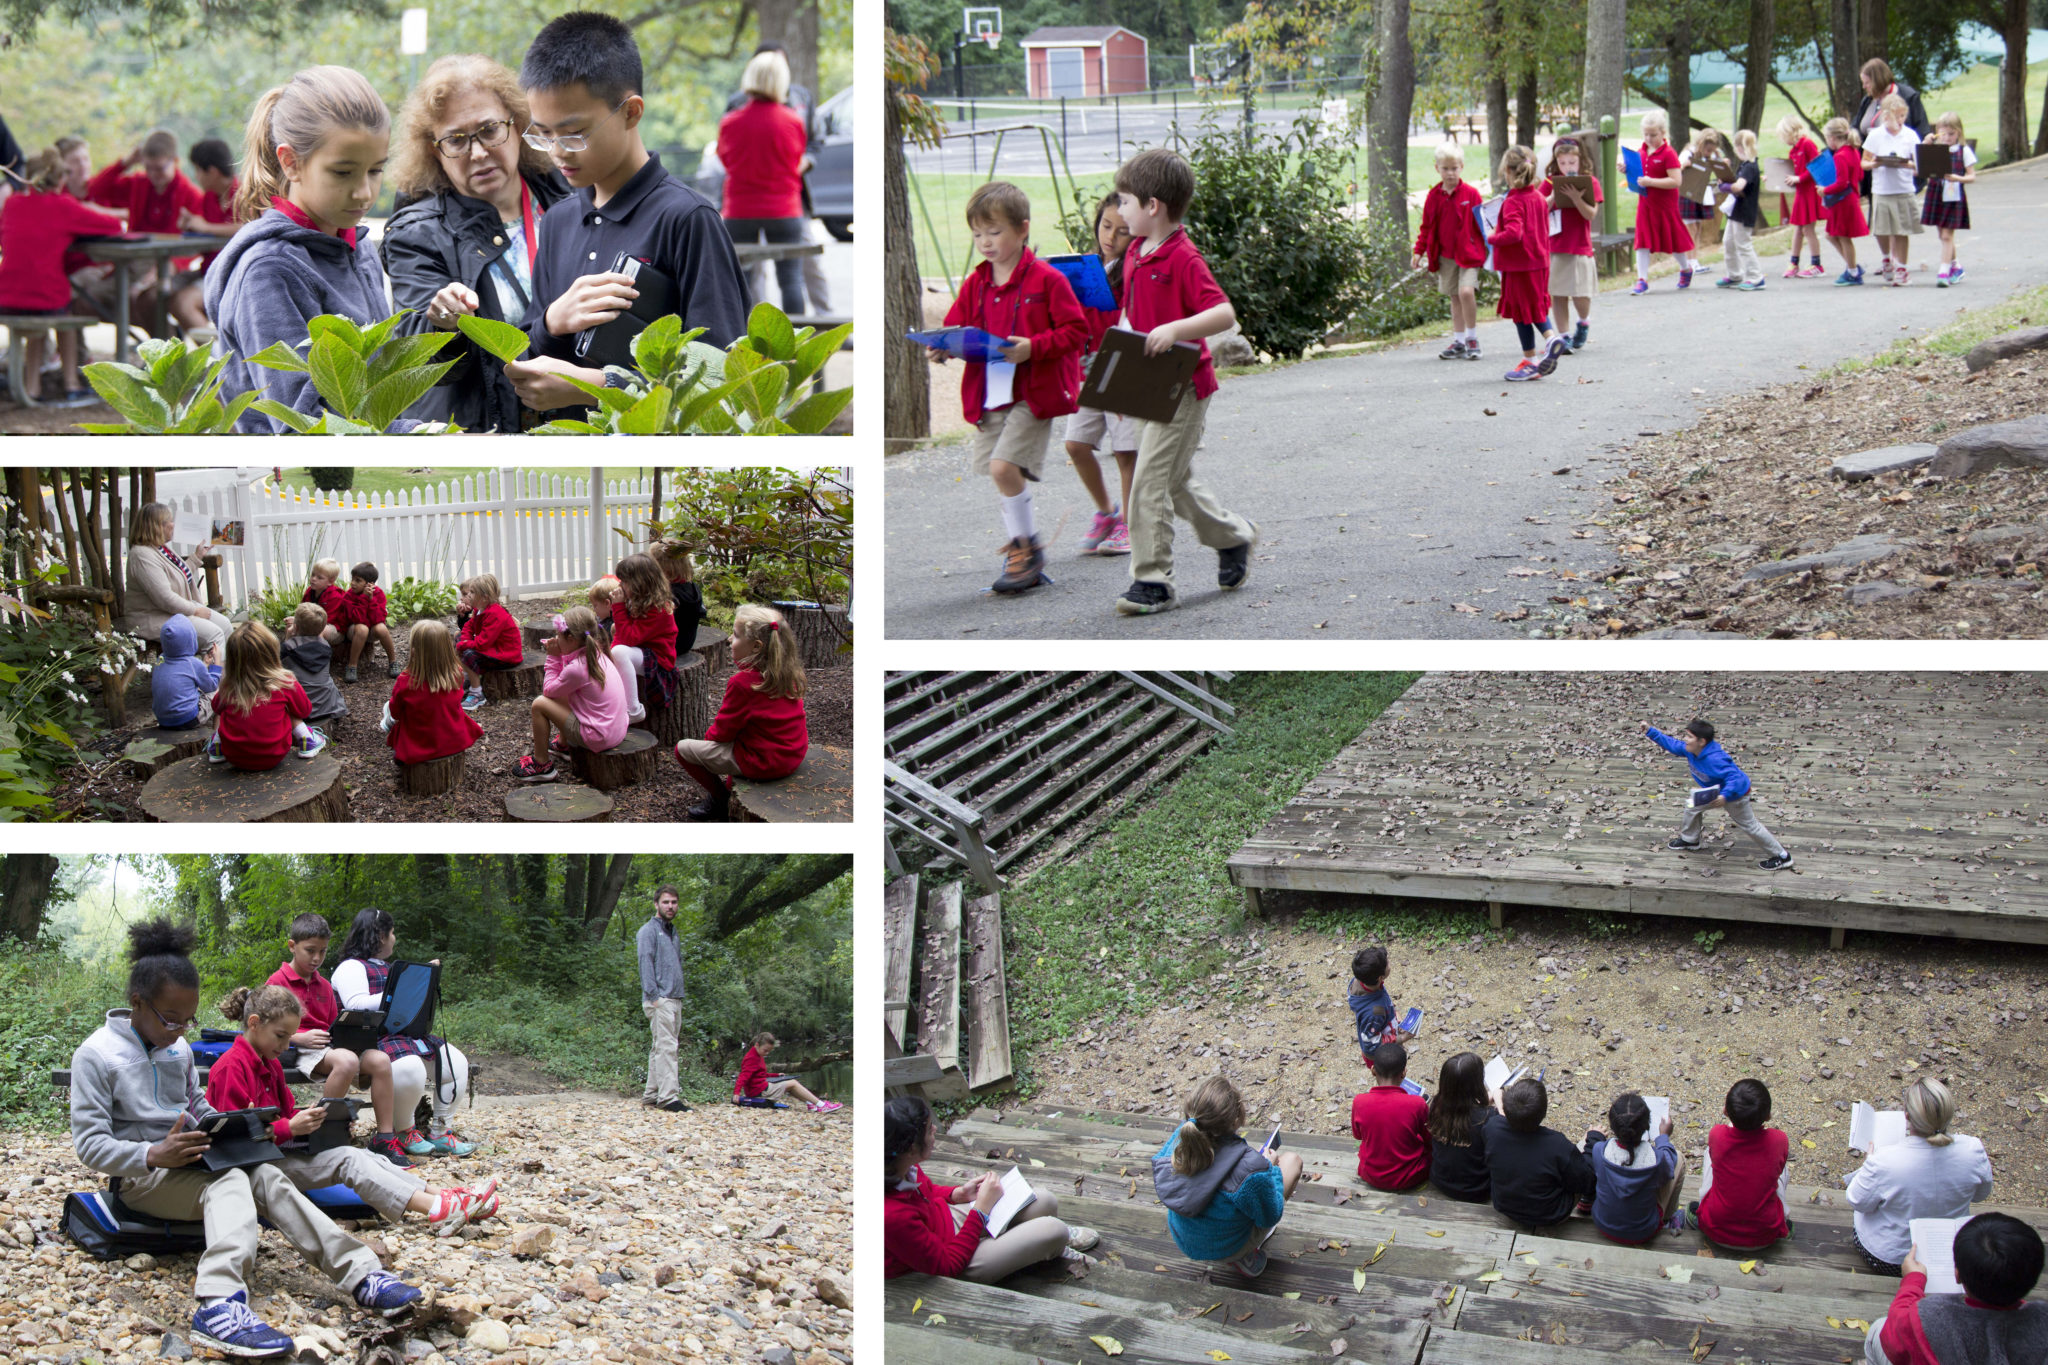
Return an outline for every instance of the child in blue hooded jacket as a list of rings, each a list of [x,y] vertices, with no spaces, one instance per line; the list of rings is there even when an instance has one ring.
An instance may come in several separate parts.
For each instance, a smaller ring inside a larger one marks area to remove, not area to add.
[[[1670,1140],[1671,1120],[1666,1116],[1651,1135],[1649,1105],[1639,1093],[1629,1092],[1615,1098],[1607,1114],[1613,1137],[1590,1130],[1586,1145],[1596,1178],[1592,1217],[1596,1230],[1610,1241],[1634,1246],[1651,1242],[1660,1228],[1677,1233],[1685,1227],[1678,1203],[1688,1164]]]
[[[1185,1104],[1186,1119],[1152,1159],[1155,1192],[1167,1207],[1169,1231],[1177,1247],[1193,1261],[1226,1261],[1247,1278],[1262,1273],[1268,1261],[1261,1244],[1283,1216],[1285,1202],[1300,1179],[1302,1160],[1290,1151],[1271,1159],[1248,1144],[1238,1131],[1245,1118],[1244,1102],[1233,1084],[1219,1074],[1203,1081]]]
[[[157,725],[165,729],[184,729],[204,724],[212,719],[210,699],[218,689],[222,671],[218,659],[218,647],[209,650],[204,659],[197,655],[197,635],[188,616],[172,616],[159,631],[163,658],[151,672],[152,708]]]
[[[1725,808],[1732,823],[1767,853],[1758,865],[1768,871],[1792,866],[1793,858],[1752,812],[1749,802],[1752,783],[1715,739],[1715,727],[1706,719],[1693,719],[1675,739],[1652,726],[1645,726],[1646,736],[1672,754],[1686,757],[1693,777],[1699,787],[1720,789],[1708,800],[1689,805],[1678,834],[1666,843],[1668,848],[1680,851],[1698,850],[1707,809]]]

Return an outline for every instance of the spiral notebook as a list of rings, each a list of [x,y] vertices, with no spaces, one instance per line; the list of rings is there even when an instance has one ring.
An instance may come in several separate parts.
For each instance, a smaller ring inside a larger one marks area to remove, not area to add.
[[[1035,1201],[1035,1192],[1014,1164],[1001,1180],[1002,1196],[987,1217],[988,1234],[992,1238],[1002,1236],[1018,1213]]]

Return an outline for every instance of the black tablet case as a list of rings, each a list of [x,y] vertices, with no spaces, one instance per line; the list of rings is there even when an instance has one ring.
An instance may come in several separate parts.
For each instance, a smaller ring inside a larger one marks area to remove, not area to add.
[[[663,317],[679,312],[677,289],[674,280],[650,264],[641,261],[635,281],[638,296],[628,311],[603,324],[578,334],[577,360],[591,367],[617,366],[635,369],[631,348],[633,340],[646,326]],[[625,262],[622,257],[612,268],[619,270]]]

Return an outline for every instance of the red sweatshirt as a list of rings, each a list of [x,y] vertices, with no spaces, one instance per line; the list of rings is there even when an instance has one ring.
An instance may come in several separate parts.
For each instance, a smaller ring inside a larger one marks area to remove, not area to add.
[[[740,1069],[734,1084],[734,1097],[757,1097],[763,1094],[767,1088],[769,1072],[756,1048],[750,1047],[743,1057]]]
[[[524,652],[520,625],[502,604],[493,602],[463,620],[457,643],[457,651],[473,649],[485,657],[514,665],[522,663]]]
[[[327,614],[328,624],[346,631],[352,608],[347,590],[335,583],[322,589],[308,587],[302,596],[302,601],[319,604]]]
[[[946,326],[974,325],[1002,338],[1021,336],[1031,340],[1031,358],[1017,367],[1012,391],[1034,417],[1045,418],[1074,413],[1083,376],[1079,359],[1089,340],[1086,316],[1065,276],[1026,248],[1006,284],[995,285],[992,262],[984,261],[969,273],[945,319]],[[968,423],[978,423],[984,415],[986,364],[971,360],[964,363],[961,390],[963,414]]]
[[[296,678],[290,678],[246,716],[225,705],[218,691],[212,699],[220,750],[231,765],[239,769],[261,771],[275,768],[291,749],[293,721],[309,719],[312,710],[309,698]]]
[[[739,668],[729,678],[722,704],[704,736],[711,741],[734,745],[734,759],[743,776],[757,780],[770,780],[788,776],[799,768],[808,749],[807,723],[801,698],[774,698],[756,690],[763,681],[762,675],[750,668]]]
[[[66,259],[77,236],[113,236],[123,231],[119,220],[89,207],[61,191],[49,193],[18,190],[0,208],[0,312],[47,312],[64,310],[70,303],[73,288],[67,276]]]
[[[139,233],[177,234],[181,231],[178,220],[181,210],[203,213],[206,197],[181,171],[175,173],[171,185],[162,192],[156,191],[143,171],[125,171],[120,161],[101,169],[88,183],[87,193],[92,202],[127,211],[127,231]]]
[[[672,671],[676,663],[678,628],[672,607],[667,604],[637,617],[630,615],[624,602],[613,602],[611,606],[611,617],[614,629],[613,644],[641,649],[650,661]]]
[[[372,585],[359,592],[351,589],[344,592],[347,624],[375,626],[387,622],[386,594],[379,586]]]
[[[1432,1145],[1427,1126],[1427,1101],[1421,1096],[1411,1094],[1397,1085],[1378,1085],[1354,1098],[1351,1133],[1360,1140],[1358,1177],[1373,1188],[1385,1191],[1403,1191],[1416,1185],[1429,1175]]]
[[[1515,189],[1505,197],[1491,242],[1498,271],[1503,274],[1513,271],[1543,271],[1547,277],[1549,255],[1548,206],[1534,185]]]
[[[435,760],[469,749],[482,734],[482,727],[461,707],[464,692],[460,686],[439,692],[429,692],[413,686],[409,673],[400,673],[387,703],[396,723],[386,738],[399,761],[410,764]]]
[[[236,1038],[230,1049],[208,1070],[207,1101],[214,1109],[222,1112],[275,1106],[281,1110],[282,1117],[272,1122],[274,1141],[281,1143],[294,1141],[289,1121],[297,1110],[280,1059],[264,1060],[254,1050],[245,1035]]]
[[[302,1009],[300,1032],[324,1031],[331,1029],[339,1014],[338,1000],[330,982],[316,972],[310,980],[301,980],[288,960],[267,980],[266,984],[285,986],[299,999]]]
[[[1425,198],[1422,220],[1412,254],[1426,257],[1429,270],[1434,273],[1447,258],[1462,267],[1478,267],[1484,264],[1486,249],[1472,211],[1483,202],[1479,191],[1471,182],[1462,180],[1454,193],[1445,192],[1440,182],[1429,190]]]
[[[935,1186],[918,1166],[910,1173],[916,1189],[889,1189],[884,1204],[884,1279],[916,1272],[957,1278],[965,1269],[986,1232],[986,1220],[979,1211],[970,1209],[962,1226],[954,1227],[949,1201],[954,1187]]]
[[[1709,1239],[1726,1247],[1745,1248],[1762,1247],[1789,1235],[1778,1183],[1787,1162],[1790,1141],[1783,1130],[1767,1128],[1744,1131],[1723,1123],[1711,1128],[1707,1145],[1714,1178],[1701,1200],[1698,1213],[1701,1229]]]

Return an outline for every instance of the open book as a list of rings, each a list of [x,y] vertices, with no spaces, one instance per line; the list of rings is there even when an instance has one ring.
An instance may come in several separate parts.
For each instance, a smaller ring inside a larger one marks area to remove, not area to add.
[[[1526,1066],[1518,1066],[1511,1068],[1502,1056],[1498,1055],[1487,1063],[1484,1072],[1484,1083],[1489,1092],[1504,1090],[1507,1085],[1523,1077],[1526,1071]]]
[[[1848,1139],[1849,1149],[1868,1155],[1881,1147],[1902,1141],[1906,1134],[1906,1120],[1903,1111],[1876,1111],[1866,1102],[1858,1101],[1853,1106]]]
[[[1658,1133],[1662,1123],[1670,1118],[1670,1102],[1667,1096],[1645,1096],[1644,1098],[1650,1112],[1650,1120],[1649,1135],[1653,1137]]]
[[[1018,1214],[1036,1199],[1035,1192],[1014,1164],[1001,1180],[1003,1195],[987,1217],[988,1233],[991,1238],[1001,1236]]]
[[[1910,1233],[1916,1257],[1927,1267],[1927,1294],[1959,1294],[1964,1292],[1956,1275],[1954,1255],[1954,1241],[1959,1230],[1969,1219],[1910,1219]]]

